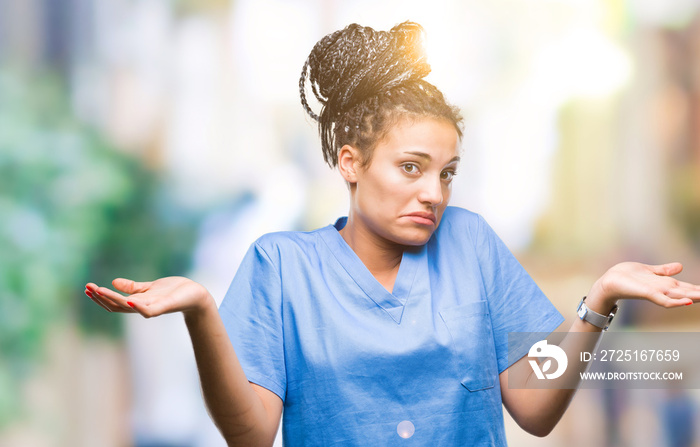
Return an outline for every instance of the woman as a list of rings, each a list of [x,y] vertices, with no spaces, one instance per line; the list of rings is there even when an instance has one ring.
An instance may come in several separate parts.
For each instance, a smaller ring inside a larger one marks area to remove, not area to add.
[[[271,445],[284,409],[283,439],[287,445],[392,445],[400,441],[416,445],[506,445],[501,404],[526,431],[544,437],[559,420],[575,390],[509,388],[508,375],[527,383],[534,373],[527,362],[528,344],[508,351],[509,332],[551,332],[564,320],[481,217],[464,209],[448,208],[452,181],[458,167],[461,117],[436,88],[422,79],[430,71],[420,47],[422,29],[417,24],[406,22],[385,33],[353,24],[324,38],[315,45],[303,68],[300,84],[302,105],[319,124],[324,159],[341,173],[350,190],[349,216],[316,231],[275,233],[263,236],[249,249],[218,312],[206,288],[186,278],[174,277],[143,283],[117,278],[112,285],[128,297],[91,283],[85,292],[108,311],[136,312],[146,317],[182,311],[192,340],[205,400],[212,418],[230,445]],[[600,332],[606,327],[619,299],[643,298],[665,307],[685,306],[700,298],[700,287],[670,279],[682,269],[678,263],[655,266],[624,262],[610,269],[592,287],[580,309],[589,309],[569,332]],[[582,343],[568,335],[560,345],[572,359]],[[317,116],[306,100],[306,82],[324,107]],[[585,367],[575,364],[569,375]]]

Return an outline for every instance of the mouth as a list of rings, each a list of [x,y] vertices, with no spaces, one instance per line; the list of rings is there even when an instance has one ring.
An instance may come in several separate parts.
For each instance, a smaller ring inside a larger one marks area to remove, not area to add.
[[[422,211],[418,211],[404,215],[409,218],[416,223],[424,225],[436,225],[437,219],[434,213]]]

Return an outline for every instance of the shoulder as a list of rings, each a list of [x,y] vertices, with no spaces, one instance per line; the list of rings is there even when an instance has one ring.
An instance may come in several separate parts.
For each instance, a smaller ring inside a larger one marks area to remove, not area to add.
[[[473,224],[478,222],[482,217],[478,214],[469,210],[463,208],[452,206],[447,206],[444,212],[442,220],[443,222],[447,221],[453,224]]]
[[[317,251],[319,240],[319,232],[324,229],[318,229],[311,231],[285,231],[268,233],[260,237],[253,243],[253,247],[257,250],[263,252],[274,264],[283,257],[296,253],[304,253],[309,254]]]
[[[476,213],[466,209],[458,207],[448,206],[444,212],[439,226],[436,232],[436,236],[440,238],[459,238],[470,237],[473,241],[477,236],[481,227],[485,225],[483,217]]]

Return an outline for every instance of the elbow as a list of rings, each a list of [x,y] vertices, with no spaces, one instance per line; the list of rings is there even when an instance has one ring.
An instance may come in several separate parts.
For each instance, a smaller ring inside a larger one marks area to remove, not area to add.
[[[526,429],[527,432],[534,436],[538,437],[543,438],[547,436],[551,433],[554,428],[554,425],[542,425],[544,426],[540,426],[530,429]]]
[[[272,447],[276,438],[277,430],[271,431],[262,429],[262,427],[252,427],[235,430],[219,430],[226,443],[227,447]]]
[[[226,443],[227,447],[272,447],[277,431],[265,430],[262,426],[254,424],[249,425],[238,423],[238,421],[228,421],[228,423],[222,423],[219,419],[216,424],[222,436]]]
[[[537,420],[532,420],[522,424],[519,424],[522,429],[528,433],[534,436],[538,437],[543,438],[549,435],[553,430],[557,424],[558,420],[553,421],[542,418]]]
[[[521,411],[510,411],[510,413],[516,423],[526,432],[534,436],[542,438],[546,437],[552,432],[563,416],[563,410],[557,412],[554,408],[549,408],[550,411],[546,411],[542,407],[536,406],[532,406],[525,408],[520,408]]]
[[[271,447],[274,442],[274,435],[270,440],[270,436],[264,436],[266,435],[258,436],[252,434],[249,436],[238,434],[234,436],[228,435],[222,433],[224,439],[226,443],[227,447]]]

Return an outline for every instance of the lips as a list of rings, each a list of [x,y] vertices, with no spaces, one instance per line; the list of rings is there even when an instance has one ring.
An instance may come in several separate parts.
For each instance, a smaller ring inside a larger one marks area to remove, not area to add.
[[[436,224],[437,220],[435,214],[430,212],[420,211],[407,214],[406,216],[419,223],[426,224]]]

